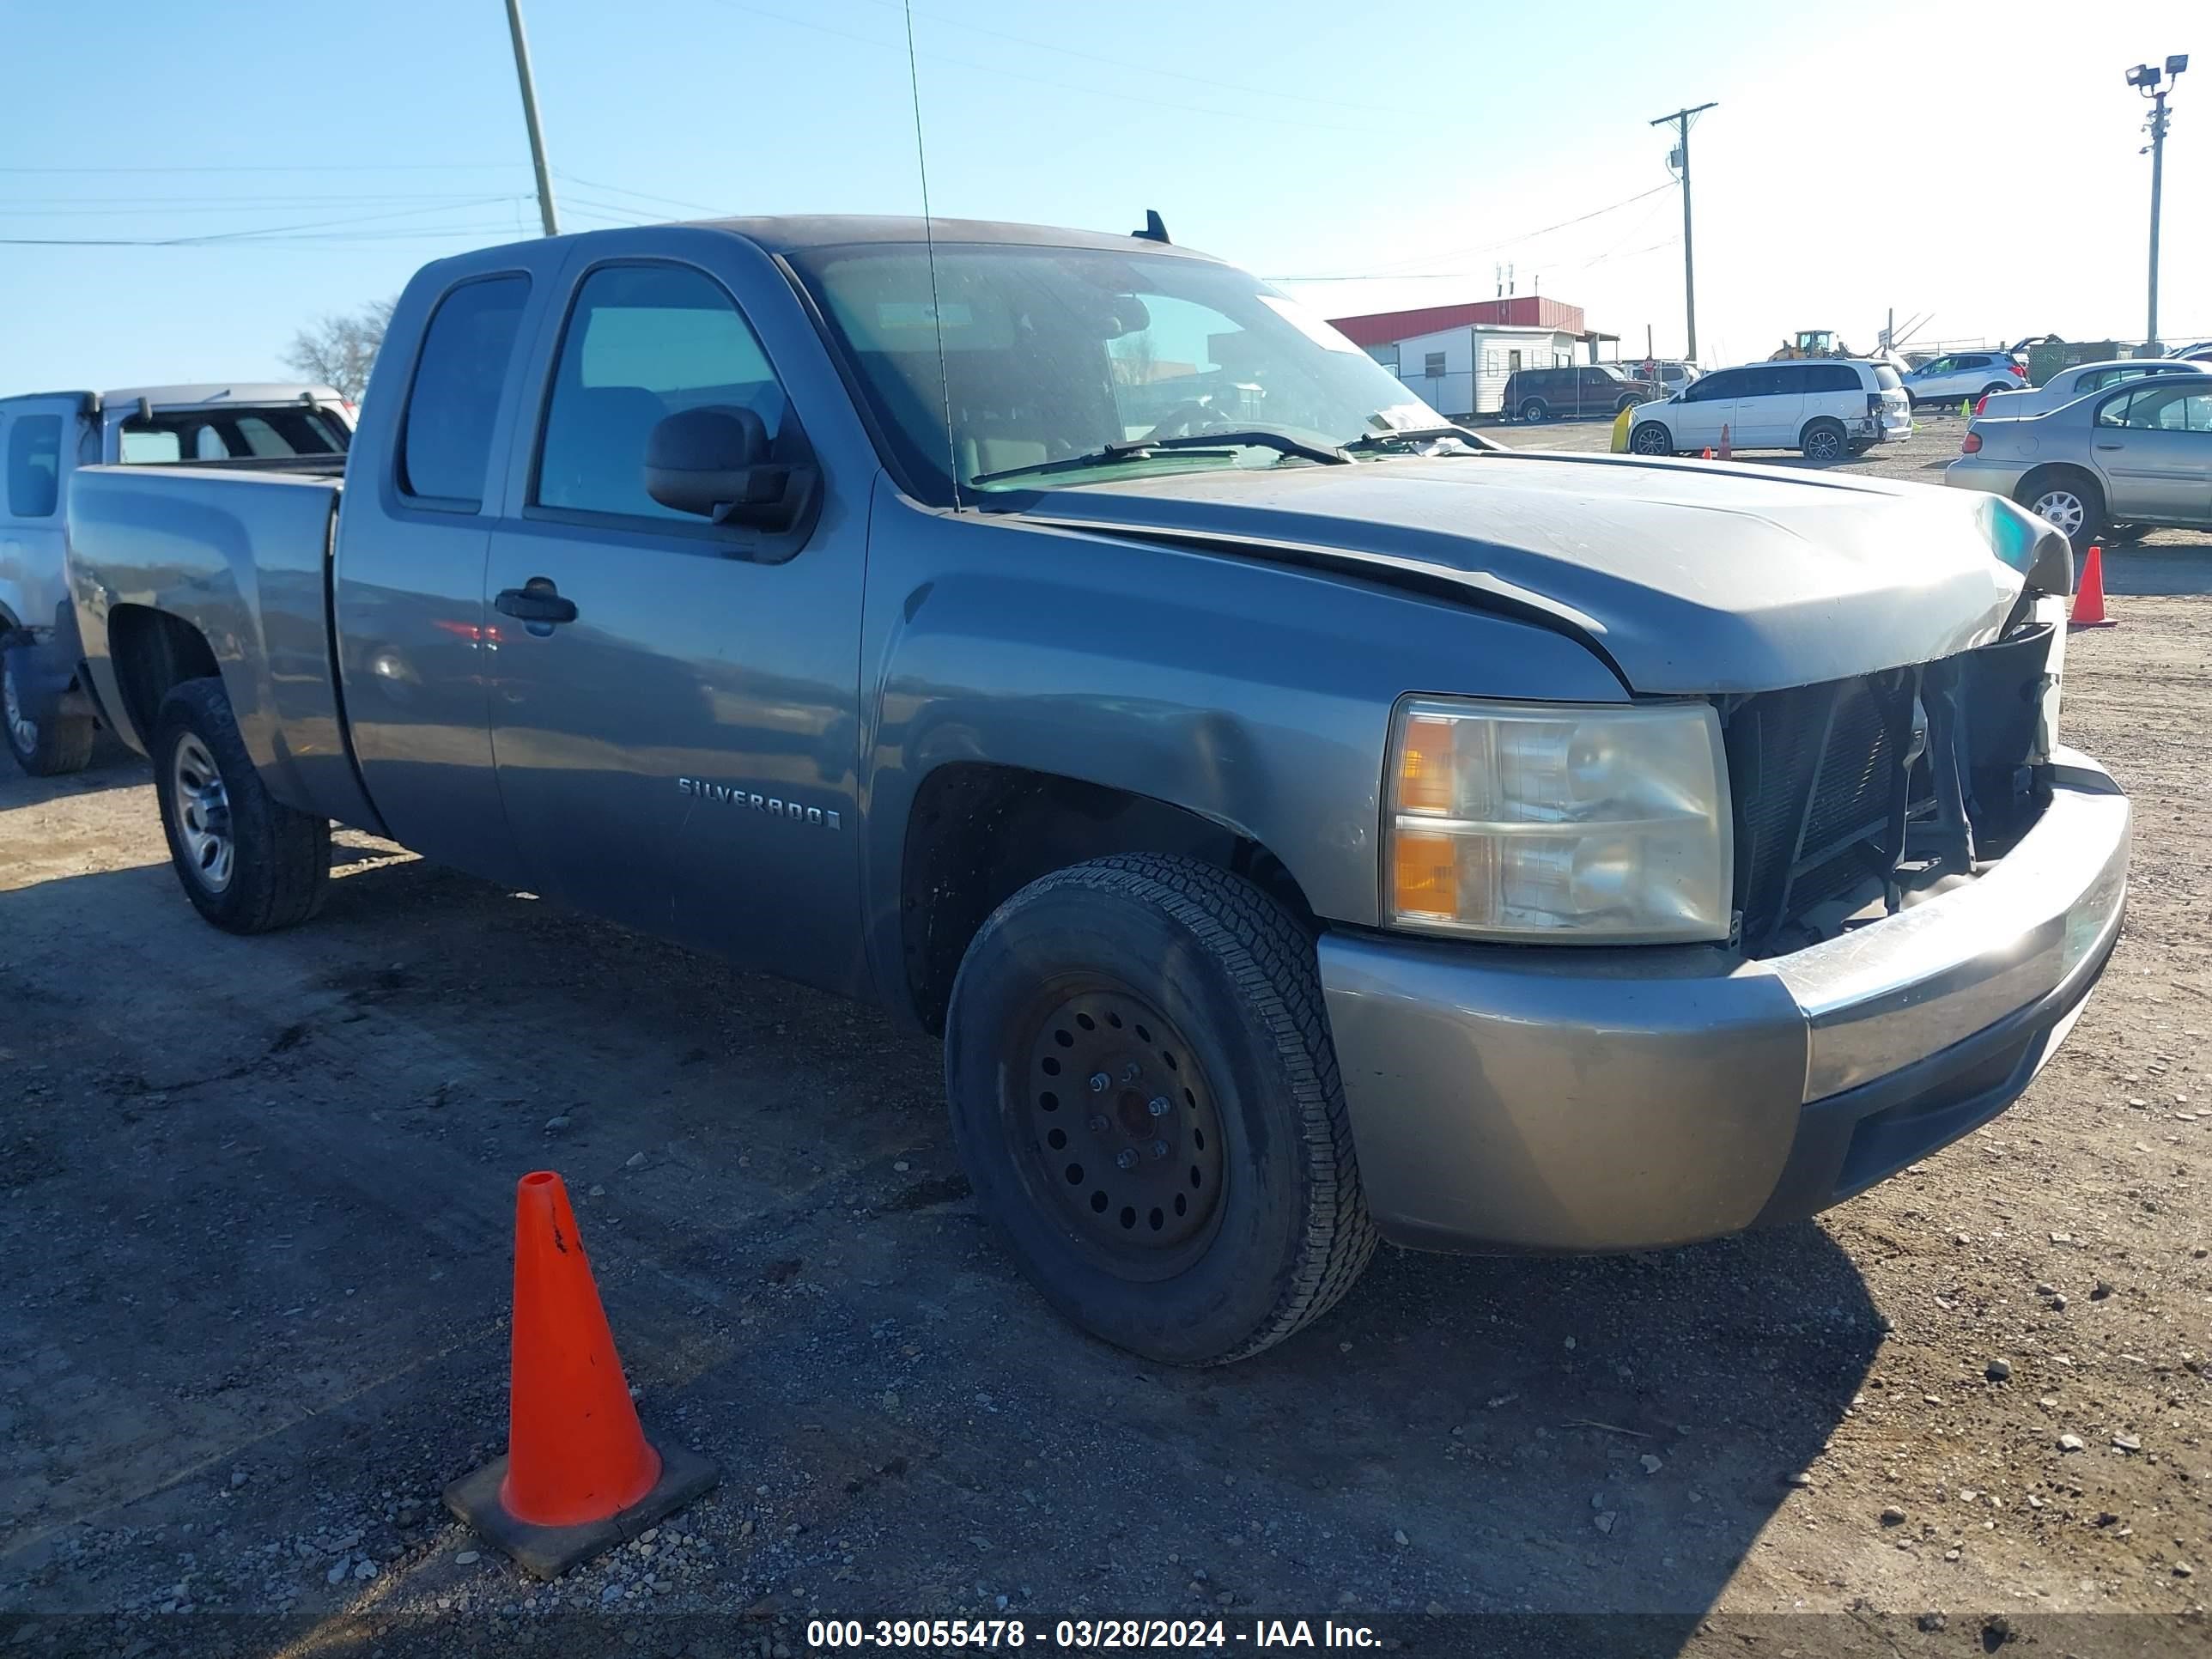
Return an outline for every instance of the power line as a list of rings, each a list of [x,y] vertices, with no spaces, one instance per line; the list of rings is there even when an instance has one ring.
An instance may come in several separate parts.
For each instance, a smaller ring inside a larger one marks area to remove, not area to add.
[[[1146,97],[1140,94],[1068,82],[939,53],[924,53],[934,61],[973,70],[989,76],[1024,82],[1085,95],[1169,110],[1182,114],[1210,115],[1231,121],[1294,128],[1304,132],[1328,131],[1372,138],[1371,130],[1327,124],[1283,116],[1271,117],[1245,112]],[[773,10],[740,0],[714,0],[717,4],[799,27],[888,51],[902,52],[904,48],[890,42]]]
[[[1645,190],[1622,200],[1533,231],[1520,234],[1492,242],[1439,250],[1387,264],[1370,272],[1324,275],[1269,276],[1267,281],[1315,283],[1384,280],[1401,276],[1403,265],[1497,250],[1530,240],[1622,209],[1673,188],[1670,182]],[[1463,276],[1473,273],[1449,272],[1434,275]],[[1405,280],[1423,279],[1407,275]]]
[[[18,175],[146,174],[307,173],[471,170],[505,170],[521,164],[509,161],[478,163],[364,163],[361,164],[251,165],[214,164],[167,166],[91,167],[0,166],[0,173]]]
[[[408,207],[380,213],[285,225],[252,227],[228,231],[182,235],[93,238],[0,237],[0,245],[74,246],[202,246],[279,240],[313,232],[332,230],[418,215],[454,211],[465,207],[483,207],[510,202],[518,198],[504,195],[479,198],[437,208]],[[410,227],[410,230],[438,229],[441,227]]]
[[[1393,107],[1255,87],[1177,70],[1160,65],[1088,52],[923,10],[915,14],[959,29],[1156,78],[1172,78],[1230,92],[1289,100],[1402,119],[1404,111]],[[869,3],[895,10],[900,9],[899,0],[869,0]]]

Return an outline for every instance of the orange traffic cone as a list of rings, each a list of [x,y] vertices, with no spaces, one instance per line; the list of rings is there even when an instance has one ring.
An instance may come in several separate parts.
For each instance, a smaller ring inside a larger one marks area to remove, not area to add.
[[[2069,616],[2069,627],[2075,629],[2115,625],[2113,619],[2106,616],[2100,544],[2093,544],[2087,552]]]
[[[1711,447],[1708,446],[1702,450],[1701,459],[1711,460],[1715,459],[1714,452]]]
[[[534,1576],[545,1580],[632,1537],[714,1486],[717,1473],[703,1458],[678,1447],[657,1448],[642,1434],[562,1182],[557,1174],[540,1170],[522,1176],[518,1190],[511,1353],[510,1439],[507,1455],[447,1486],[447,1507]]]
[[[1721,429],[1718,458],[1723,460],[1732,460],[1732,452],[1730,441],[1730,427],[1725,422]]]

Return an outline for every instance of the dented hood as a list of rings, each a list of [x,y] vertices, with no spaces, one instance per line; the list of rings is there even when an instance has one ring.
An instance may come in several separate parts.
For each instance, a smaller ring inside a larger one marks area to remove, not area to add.
[[[1838,678],[1941,658],[1988,641],[2002,628],[2037,543],[2056,532],[2007,501],[1972,492],[1826,474],[1613,457],[1488,453],[1336,465],[1224,469],[1050,489],[1026,503],[1022,516],[1253,556],[1278,557],[1443,592],[1576,633],[1611,661],[1631,690],[1644,694],[1751,692]]]

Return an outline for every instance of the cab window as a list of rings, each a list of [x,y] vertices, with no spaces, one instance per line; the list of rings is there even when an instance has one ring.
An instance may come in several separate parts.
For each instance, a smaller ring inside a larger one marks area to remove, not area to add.
[[[547,508],[701,525],[698,518],[661,505],[647,493],[643,465],[649,434],[669,414],[702,406],[742,405],[760,416],[773,451],[786,423],[787,403],[764,353],[728,293],[701,270],[673,264],[606,266],[589,275],[579,290],[566,327],[542,433],[533,502]]]
[[[441,510],[475,513],[481,507],[495,417],[528,292],[528,278],[518,274],[465,281],[441,298],[428,324],[404,415],[398,482],[402,491]]]
[[[9,516],[17,519],[41,519],[52,516],[58,506],[62,419],[58,414],[20,416],[10,423],[7,438],[7,497]]]

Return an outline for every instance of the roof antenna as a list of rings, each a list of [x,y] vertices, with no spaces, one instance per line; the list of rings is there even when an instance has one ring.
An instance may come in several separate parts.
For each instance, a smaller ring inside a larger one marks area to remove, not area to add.
[[[956,514],[962,510],[957,443],[953,430],[952,412],[934,252],[933,231],[929,199],[911,0],[904,0],[903,9],[909,59],[909,76],[917,143],[917,161],[921,180],[926,246],[931,293],[931,313],[935,332],[948,452],[949,477]]]
[[[1131,233],[1133,237],[1168,245],[1170,240],[1162,217],[1158,210],[1147,209],[1146,213],[1146,222],[1144,228]]]

